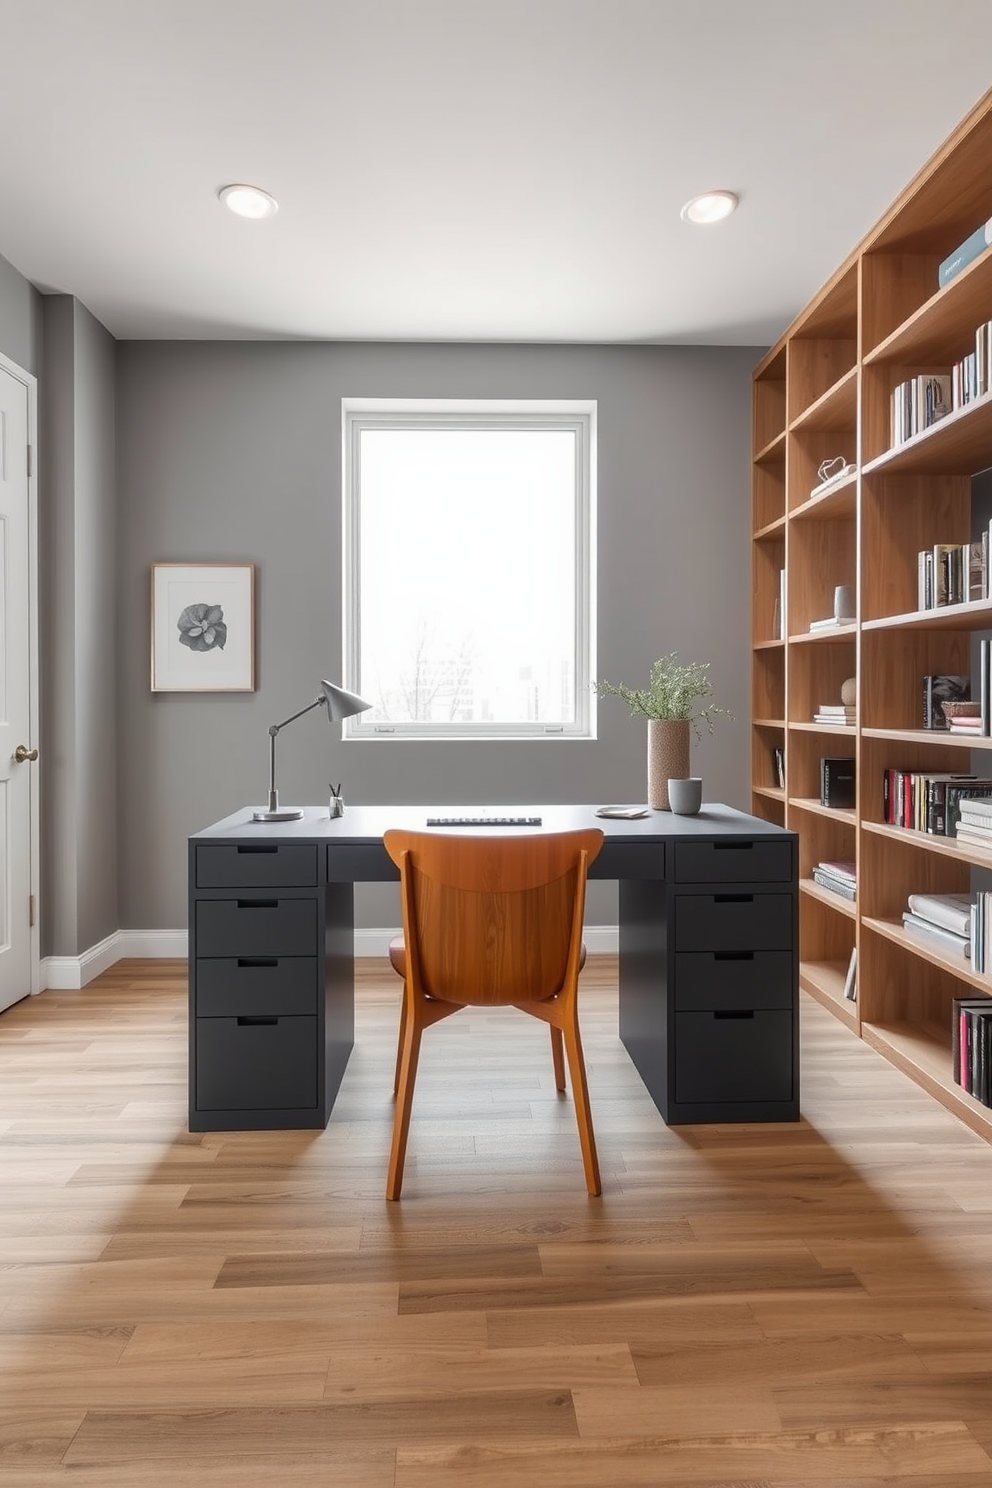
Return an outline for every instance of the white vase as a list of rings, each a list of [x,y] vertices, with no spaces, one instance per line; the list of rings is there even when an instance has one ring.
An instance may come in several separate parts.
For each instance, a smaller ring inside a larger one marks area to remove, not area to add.
[[[668,783],[670,778],[684,779],[690,776],[690,724],[688,720],[665,720],[649,719],[647,747],[648,781],[648,805],[654,810],[670,810]]]

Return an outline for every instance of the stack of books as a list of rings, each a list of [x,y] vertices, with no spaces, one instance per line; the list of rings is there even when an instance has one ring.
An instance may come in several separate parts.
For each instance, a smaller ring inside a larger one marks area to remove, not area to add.
[[[952,999],[952,1071],[955,1082],[986,1107],[992,1107],[992,999],[977,994],[968,998]]]
[[[992,779],[979,779],[975,775],[911,771],[889,769],[883,772],[883,821],[888,824],[941,836],[954,836],[963,803],[992,796]]]
[[[923,610],[966,602],[980,601],[989,598],[989,532],[985,529],[980,540],[962,544],[938,543],[917,553],[918,608]]]
[[[942,370],[915,376],[895,387],[892,394],[891,444],[896,447],[934,424],[952,411],[953,386],[950,370]]]
[[[813,717],[813,722],[834,725],[853,726],[856,722],[856,707],[842,704],[824,704],[820,703]]]
[[[812,878],[817,884],[851,901],[856,900],[856,870],[854,861],[838,860],[823,860],[813,867]]]
[[[983,720],[980,714],[972,715],[952,715],[948,721],[948,731],[952,734],[969,734],[975,737],[981,737],[988,731],[983,726]]]
[[[970,958],[972,939],[972,906],[968,894],[938,894],[923,893],[908,895],[908,909],[903,912],[902,920],[905,930],[909,933],[964,958]]]
[[[930,674],[923,677],[922,698],[922,722],[925,729],[947,730],[948,721],[941,705],[945,702],[971,701],[970,676],[954,674]]]
[[[967,797],[960,802],[955,834],[959,840],[971,846],[976,846],[992,851],[992,798]]]

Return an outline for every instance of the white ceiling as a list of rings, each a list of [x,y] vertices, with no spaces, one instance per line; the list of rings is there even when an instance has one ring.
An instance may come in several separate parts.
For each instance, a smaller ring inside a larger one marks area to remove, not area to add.
[[[40,288],[77,295],[118,338],[291,338],[637,342],[757,344],[773,340],[992,82],[992,2],[976,0],[653,0],[0,0],[0,253]],[[279,198],[279,215],[259,224],[236,219],[217,203],[216,189],[232,180],[260,184]],[[717,185],[738,191],[742,206],[726,224],[706,230],[681,222],[678,211],[689,196]]]

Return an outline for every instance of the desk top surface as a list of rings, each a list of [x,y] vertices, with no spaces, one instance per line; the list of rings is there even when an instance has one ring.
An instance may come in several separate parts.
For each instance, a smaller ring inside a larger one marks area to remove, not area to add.
[[[607,840],[619,843],[734,836],[763,837],[795,836],[784,829],[720,803],[704,803],[698,815],[685,816],[666,811],[651,811],[648,817],[627,820],[596,817],[597,804],[460,805],[456,806],[348,805],[343,816],[331,820],[326,807],[306,807],[302,819],[270,823],[253,822],[250,805],[192,835],[191,840],[236,841],[328,842],[349,845],[377,843],[388,829],[427,830],[427,816],[493,816],[538,815],[543,819],[540,827],[429,828],[442,833],[481,831],[489,835],[510,835],[575,830],[594,826],[602,829]]]

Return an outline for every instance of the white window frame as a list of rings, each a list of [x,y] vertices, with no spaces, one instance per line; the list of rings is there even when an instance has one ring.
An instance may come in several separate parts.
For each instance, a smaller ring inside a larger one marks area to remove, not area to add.
[[[343,478],[342,485],[344,686],[361,693],[360,660],[361,436],[366,429],[530,429],[571,430],[575,433],[574,535],[575,605],[574,644],[575,674],[575,718],[568,724],[420,721],[370,722],[362,713],[345,722],[345,739],[594,739],[596,735],[596,697],[591,685],[595,674],[596,598],[596,400],[500,400],[343,398]]]

